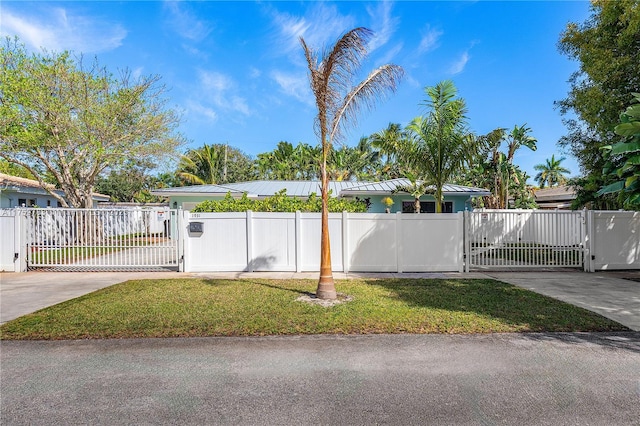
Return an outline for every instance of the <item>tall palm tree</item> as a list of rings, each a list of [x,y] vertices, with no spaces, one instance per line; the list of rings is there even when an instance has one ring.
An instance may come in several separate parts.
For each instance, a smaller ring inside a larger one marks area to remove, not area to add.
[[[550,187],[565,183],[567,179],[564,175],[571,172],[560,164],[565,160],[565,157],[561,157],[557,160],[553,154],[550,159],[546,159],[544,164],[538,164],[534,166],[534,169],[540,172],[533,178],[538,182],[541,189],[548,185]]]
[[[318,52],[309,47],[301,36],[300,41],[307,61],[311,89],[314,95],[318,112],[315,121],[315,130],[322,146],[322,154],[320,169],[322,207],[321,222],[321,251],[320,274],[316,297],[323,299],[335,299],[337,295],[332,273],[328,221],[328,183],[327,160],[332,144],[340,138],[343,130],[356,119],[358,112],[363,108],[371,108],[382,95],[389,91],[394,91],[403,74],[402,68],[395,65],[387,64],[375,69],[362,81],[354,86],[353,81],[360,67],[362,61],[368,53],[368,42],[373,33],[368,29],[360,27],[351,30],[340,37],[333,46],[318,56]]]
[[[436,201],[436,213],[442,213],[443,187],[463,166],[471,163],[475,154],[478,150],[478,139],[470,133],[466,125],[466,105],[463,99],[456,98],[457,90],[452,81],[443,81],[432,87],[424,88],[428,98],[425,103],[429,112],[424,116],[417,117],[407,126],[410,142],[404,145],[408,150],[404,156],[414,170],[418,170],[425,182],[434,187],[434,197]]]

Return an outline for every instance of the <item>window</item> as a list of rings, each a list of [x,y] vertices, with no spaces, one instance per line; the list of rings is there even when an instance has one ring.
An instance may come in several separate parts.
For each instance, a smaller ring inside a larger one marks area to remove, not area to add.
[[[37,200],[35,199],[19,199],[18,202],[18,206],[21,207],[32,207],[36,206],[37,202]]]
[[[435,213],[435,201],[420,201],[420,209],[421,213]],[[402,201],[402,213],[414,213],[414,201]],[[450,201],[446,201],[442,203],[442,213],[453,213],[453,203]]]

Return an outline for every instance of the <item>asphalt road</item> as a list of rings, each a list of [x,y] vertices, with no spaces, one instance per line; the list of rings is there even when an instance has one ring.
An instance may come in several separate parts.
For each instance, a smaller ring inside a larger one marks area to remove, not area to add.
[[[575,425],[640,425],[640,333],[597,334],[550,334],[454,335],[309,336],[299,337],[99,340],[48,342],[1,341],[1,425],[137,424],[244,424],[253,425],[340,424]]]

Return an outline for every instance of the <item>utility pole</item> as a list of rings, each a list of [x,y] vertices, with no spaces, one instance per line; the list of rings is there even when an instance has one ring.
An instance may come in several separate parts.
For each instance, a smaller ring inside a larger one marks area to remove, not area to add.
[[[229,142],[225,143],[224,157],[223,176],[223,182],[226,183],[227,181],[227,162],[228,156],[227,152],[228,148],[228,143]]]

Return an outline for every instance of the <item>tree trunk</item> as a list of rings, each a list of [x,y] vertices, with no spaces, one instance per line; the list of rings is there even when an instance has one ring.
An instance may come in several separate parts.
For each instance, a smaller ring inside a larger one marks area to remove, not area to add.
[[[322,214],[321,212],[321,250],[320,275],[318,285],[316,292],[316,297],[320,299],[326,299],[333,300],[337,298],[337,294],[332,273],[328,218],[328,176],[326,168],[328,149],[326,142],[323,146],[323,158],[320,166],[321,180]]]
[[[436,201],[435,210],[436,213],[442,213],[442,201],[443,203],[442,196],[442,191],[440,190],[436,190],[435,197]]]

